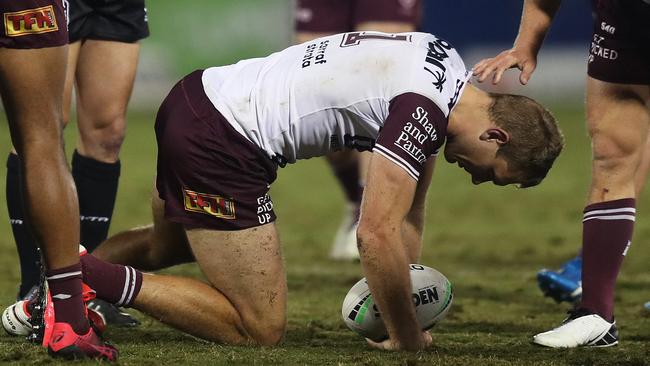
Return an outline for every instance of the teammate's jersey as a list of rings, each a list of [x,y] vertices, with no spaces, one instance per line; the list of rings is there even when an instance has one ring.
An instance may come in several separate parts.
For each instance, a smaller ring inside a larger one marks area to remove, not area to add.
[[[236,130],[281,164],[325,154],[345,147],[378,152],[397,164],[417,181],[427,157],[436,153],[445,141],[448,116],[461,94],[469,76],[462,60],[449,43],[426,33],[389,34],[373,32],[353,32],[321,38],[288,48],[264,58],[245,60],[232,65],[207,69],[203,75],[204,89],[210,100]]]

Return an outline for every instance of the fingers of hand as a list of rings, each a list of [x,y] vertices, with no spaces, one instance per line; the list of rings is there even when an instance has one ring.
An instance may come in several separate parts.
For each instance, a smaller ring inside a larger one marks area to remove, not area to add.
[[[432,345],[433,341],[431,333],[428,331],[424,331],[423,334],[424,343],[425,347],[428,347]]]
[[[493,58],[488,58],[480,61],[473,67],[472,72],[473,70],[473,75],[476,76],[482,73],[486,66],[492,59]]]
[[[488,76],[493,75],[492,81],[494,85],[500,82],[503,74],[506,70],[513,67],[517,67],[521,68],[522,63],[519,57],[512,50],[508,50],[501,53],[494,58],[484,60],[480,62],[477,65],[474,70],[474,75],[478,77],[478,82],[483,82]]]
[[[525,62],[523,66],[521,75],[520,76],[520,82],[525,85],[529,81],[532,74],[536,67],[535,63],[533,62]]]
[[[389,339],[380,342],[376,342],[370,339],[366,338],[367,343],[372,347],[378,349],[388,351],[394,351],[398,349],[399,348],[396,343]]]

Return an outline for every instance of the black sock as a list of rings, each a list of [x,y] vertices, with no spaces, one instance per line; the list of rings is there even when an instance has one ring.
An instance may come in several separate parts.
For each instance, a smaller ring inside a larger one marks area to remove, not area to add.
[[[6,201],[11,225],[16,245],[20,263],[21,277],[21,283],[19,289],[18,297],[23,298],[31,288],[39,283],[40,275],[40,255],[38,251],[36,241],[25,219],[20,183],[21,175],[20,158],[16,155],[10,152],[7,162],[6,191]]]
[[[107,237],[116,197],[120,172],[120,162],[110,163],[101,162],[81,155],[75,150],[72,160],[72,173],[77,189],[79,201],[81,221],[81,242],[90,253]]]

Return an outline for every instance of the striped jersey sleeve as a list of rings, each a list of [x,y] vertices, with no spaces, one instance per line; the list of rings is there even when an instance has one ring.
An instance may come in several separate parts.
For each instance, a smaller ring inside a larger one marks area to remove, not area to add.
[[[444,143],[448,119],[436,104],[428,98],[415,93],[405,93],[394,98],[390,103],[388,116],[373,148],[373,152],[380,154],[406,171],[411,177],[417,181],[424,168],[425,163],[431,155],[435,155]]]

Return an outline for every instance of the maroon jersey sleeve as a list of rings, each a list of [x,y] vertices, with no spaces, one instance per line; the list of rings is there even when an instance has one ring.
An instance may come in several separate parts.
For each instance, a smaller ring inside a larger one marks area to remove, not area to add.
[[[388,116],[374,146],[373,151],[382,155],[402,168],[417,181],[424,168],[424,164],[431,155],[435,155],[443,144],[445,140],[447,124],[448,119],[436,104],[428,98],[415,93],[405,93],[394,98],[390,103]]]

